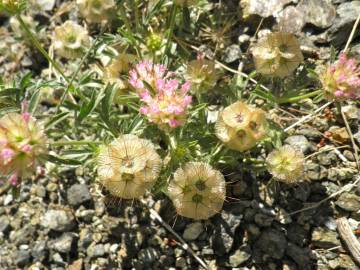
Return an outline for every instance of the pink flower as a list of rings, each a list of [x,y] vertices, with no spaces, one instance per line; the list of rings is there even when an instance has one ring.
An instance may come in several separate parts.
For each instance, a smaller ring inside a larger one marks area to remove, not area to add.
[[[9,181],[12,186],[17,186],[18,182],[18,177],[17,173],[12,174],[9,178]]]
[[[5,149],[1,150],[0,155],[0,159],[4,165],[6,165],[11,162],[15,154],[15,153],[12,149],[8,148],[3,148]]]
[[[345,53],[340,53],[338,62],[333,65],[328,66],[326,70],[320,75],[320,79],[322,83],[325,94],[326,97],[331,100],[342,101],[348,99],[356,99],[360,98],[360,68],[357,64],[356,60],[352,58],[349,59]]]
[[[144,104],[140,109],[140,113],[146,115],[150,122],[157,124],[161,128],[175,128],[184,124],[185,120],[186,120],[187,108],[191,103],[192,97],[187,94],[190,88],[190,83],[186,82],[182,84],[176,79],[174,77],[176,73],[168,72],[167,69],[162,65],[154,64],[149,61],[141,61],[134,69],[129,72],[130,77],[129,82],[136,90],[141,100]],[[150,85],[151,89],[148,89]]]

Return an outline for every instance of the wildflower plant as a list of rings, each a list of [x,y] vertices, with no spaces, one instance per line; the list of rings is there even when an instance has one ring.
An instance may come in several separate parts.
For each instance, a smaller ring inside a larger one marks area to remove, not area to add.
[[[114,0],[77,0],[76,3],[81,14],[81,15],[87,22],[92,23],[97,23],[106,22],[110,20],[115,17],[116,9],[116,4]]]

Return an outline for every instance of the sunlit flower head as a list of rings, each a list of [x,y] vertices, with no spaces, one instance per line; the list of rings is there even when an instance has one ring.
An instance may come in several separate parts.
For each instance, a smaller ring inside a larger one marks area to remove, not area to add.
[[[268,156],[266,160],[268,171],[273,175],[276,180],[288,183],[294,183],[299,181],[303,175],[304,171],[304,156],[301,150],[293,147],[289,145],[286,145],[272,151]]]
[[[266,36],[257,43],[252,49],[253,58],[255,63],[256,70],[261,74],[273,76],[278,77],[284,77],[290,75],[299,65],[303,61],[303,57],[302,53],[300,49],[300,45],[297,39],[293,34],[289,33],[278,32],[276,33],[271,33]]]
[[[209,164],[201,162],[189,162],[175,172],[173,180],[170,183],[168,189],[168,195],[172,201],[179,215],[194,219],[206,219],[221,211],[225,199],[226,187],[225,180],[222,174],[218,171],[212,168]]]
[[[16,113],[10,113],[0,118],[0,176],[8,176],[10,180],[13,184],[16,183],[18,178],[27,177],[36,171],[37,166],[41,164],[42,155],[47,154],[47,146],[46,148],[47,139],[44,134],[42,126],[28,113],[24,113],[20,114]]]
[[[186,119],[188,107],[192,100],[191,96],[187,94],[190,88],[190,83],[186,81],[183,85],[176,79],[172,78],[173,74],[168,72],[164,66],[147,61],[143,61],[136,65],[135,69],[131,70],[129,83],[135,88],[140,97],[140,98],[144,105],[140,108],[140,112],[145,115],[146,115],[150,122],[154,123],[163,129],[174,128],[183,125]]]
[[[266,136],[268,124],[265,116],[265,112],[260,109],[254,108],[244,103],[239,101],[225,108],[220,114],[215,126],[215,132],[217,137],[231,149],[239,151],[245,151],[252,148],[261,140]]]
[[[191,84],[191,90],[198,93],[205,92],[211,89],[215,86],[217,81],[219,77],[219,73],[215,67],[215,62],[201,58],[192,61],[187,65],[187,69],[185,77]]]
[[[320,73],[320,79],[322,83],[325,95],[325,97],[331,100],[341,101],[349,99],[356,99],[360,98],[360,68],[356,59],[352,58],[348,58],[345,53],[341,53],[338,61],[334,64],[327,67],[324,72]]]
[[[98,164],[98,175],[102,184],[113,196],[126,199],[140,198],[149,189],[155,184],[160,172],[162,162],[160,157],[157,153],[153,144],[147,140],[138,138],[137,136],[128,134],[129,135],[122,135],[107,146],[101,147],[97,158]]]
[[[115,17],[116,9],[116,4],[114,0],[78,0],[76,1],[79,11],[83,18],[90,23],[99,23],[108,21],[113,17]]]
[[[77,58],[84,54],[85,50],[90,44],[90,38],[86,29],[72,21],[68,20],[60,26],[55,27],[54,32],[53,38],[53,42],[54,48],[57,54],[65,58],[72,59]]]
[[[17,14],[24,10],[26,6],[26,1],[24,0],[0,0],[0,12],[2,8],[3,9],[12,15]]]

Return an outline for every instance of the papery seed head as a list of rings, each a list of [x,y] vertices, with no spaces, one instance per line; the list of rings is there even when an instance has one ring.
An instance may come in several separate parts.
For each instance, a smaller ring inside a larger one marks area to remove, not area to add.
[[[189,162],[175,172],[173,180],[170,183],[168,189],[168,195],[172,201],[179,215],[199,220],[200,219],[206,219],[214,215],[220,211],[224,202],[226,190],[225,185],[225,180],[222,174],[218,171],[212,168],[209,164],[201,162]]]
[[[97,23],[106,22],[114,18],[114,14],[116,13],[116,4],[114,0],[77,0],[76,2],[80,13],[83,18],[85,18],[86,21],[90,23]]]
[[[202,93],[207,91],[211,89],[215,86],[220,74],[218,70],[215,67],[215,63],[212,61],[204,59],[197,59],[199,60],[194,60],[190,62],[187,66],[187,70],[185,76],[185,77],[190,83],[192,92],[197,93]]]
[[[114,196],[126,199],[140,198],[144,193],[154,185],[159,175],[162,161],[160,157],[156,152],[153,144],[147,140],[138,138],[137,136],[128,134],[129,135],[122,135],[107,146],[101,147],[97,158],[98,166],[98,174],[101,184]]]

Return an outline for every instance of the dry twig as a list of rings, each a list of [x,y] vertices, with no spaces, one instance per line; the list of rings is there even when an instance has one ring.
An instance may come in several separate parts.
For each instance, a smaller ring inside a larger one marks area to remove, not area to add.
[[[354,260],[355,260],[358,265],[360,265],[360,244],[359,242],[353,233],[347,219],[343,217],[336,220],[337,226],[338,231],[341,238],[345,243]]]

